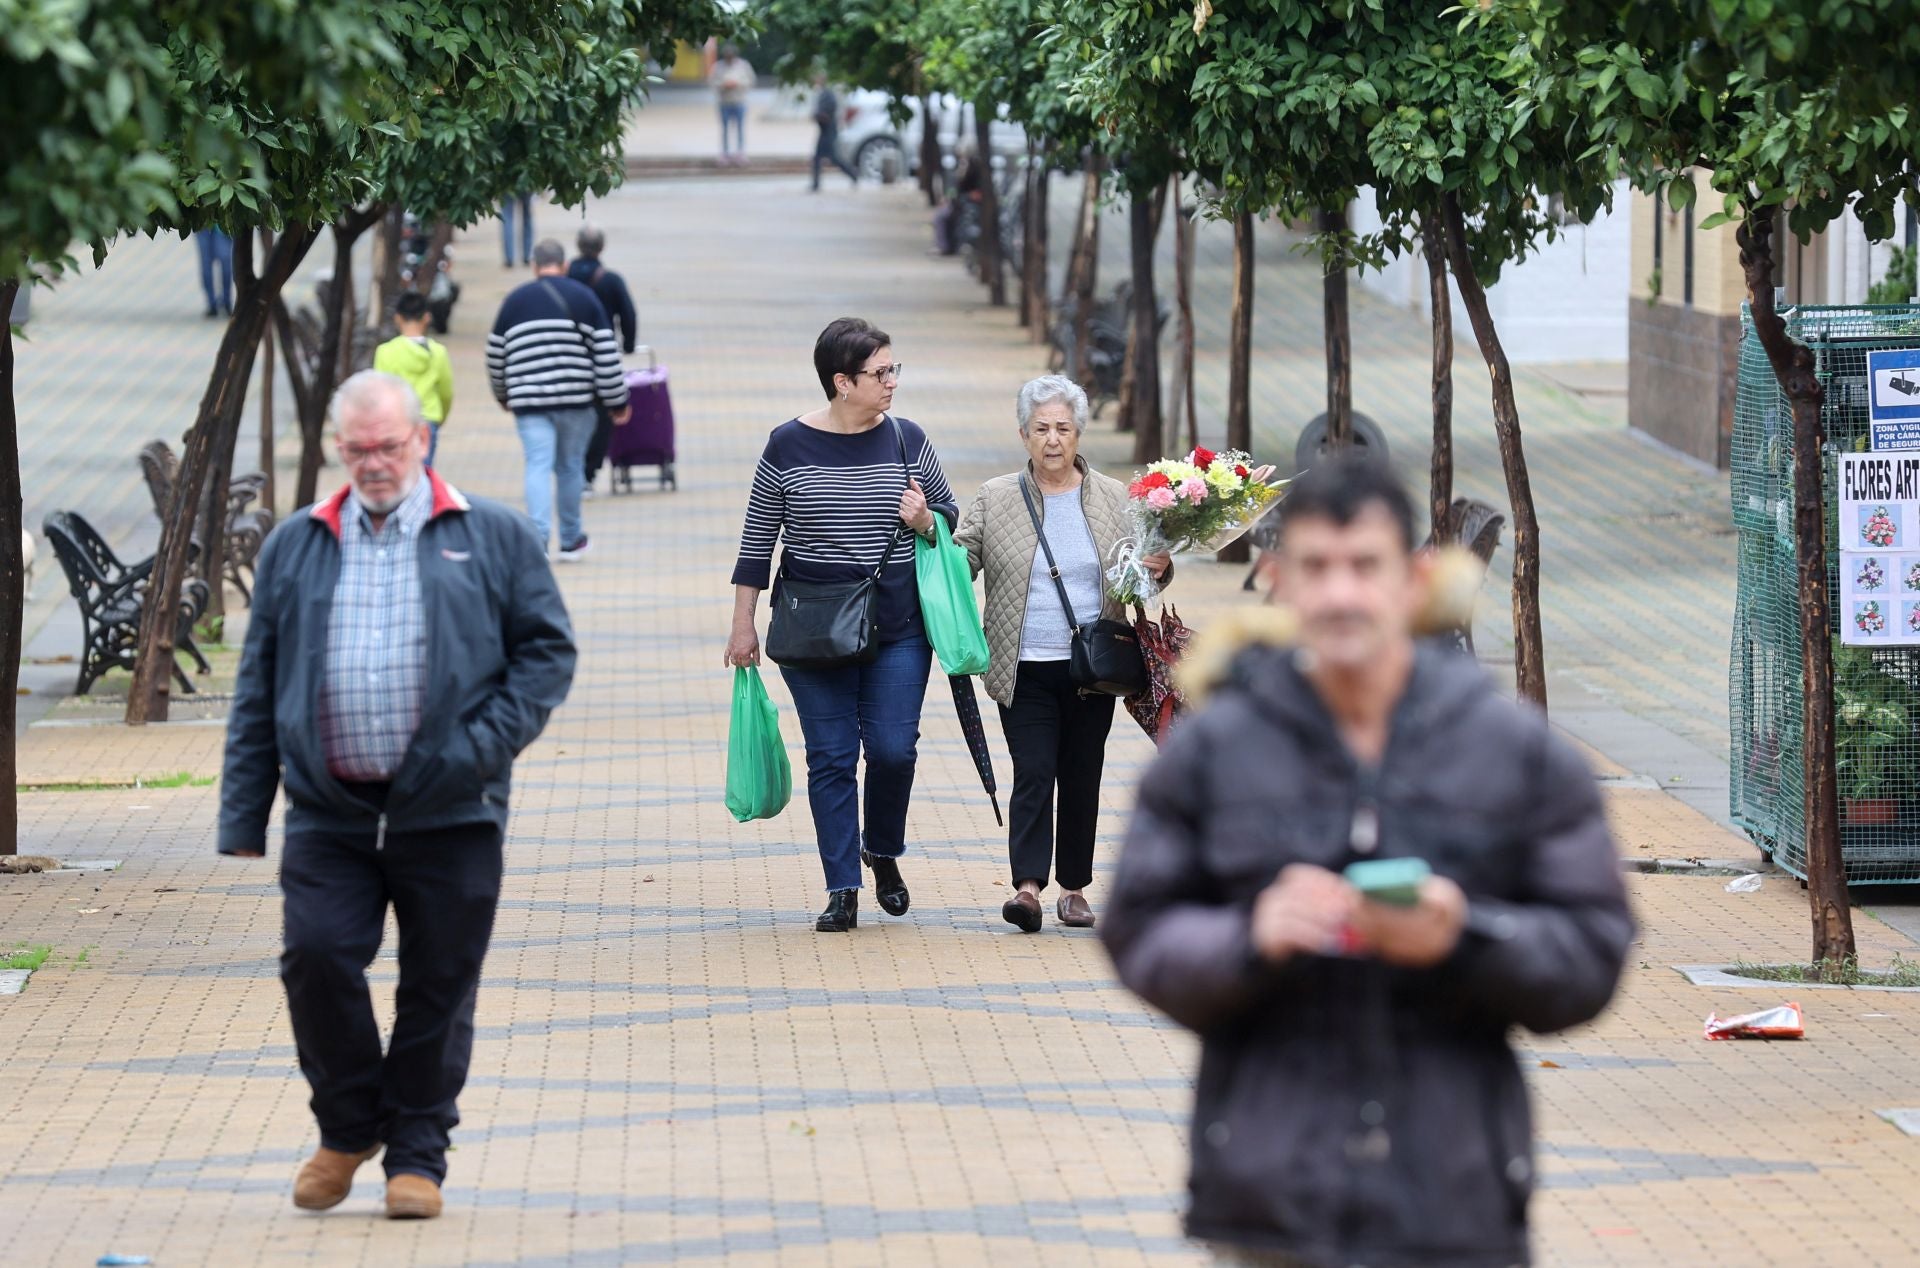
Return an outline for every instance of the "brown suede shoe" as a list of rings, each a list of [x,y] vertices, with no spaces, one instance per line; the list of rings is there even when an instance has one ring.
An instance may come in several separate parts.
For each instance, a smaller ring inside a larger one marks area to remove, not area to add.
[[[296,1207],[306,1210],[326,1210],[338,1205],[350,1192],[354,1175],[360,1165],[376,1156],[381,1148],[377,1146],[357,1153],[347,1153],[322,1146],[298,1171],[294,1185],[293,1200]]]
[[[439,1217],[442,1209],[442,1199],[439,1185],[429,1178],[420,1175],[403,1173],[389,1178],[386,1195],[386,1214],[388,1219],[429,1219]]]
[[[1059,921],[1063,926],[1075,928],[1092,928],[1096,921],[1095,915],[1084,897],[1078,894],[1064,894],[1058,899],[1056,910]]]

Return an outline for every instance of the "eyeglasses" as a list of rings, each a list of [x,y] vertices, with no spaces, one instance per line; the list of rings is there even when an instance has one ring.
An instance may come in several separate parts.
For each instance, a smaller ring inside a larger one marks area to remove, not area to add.
[[[363,446],[341,443],[339,447],[343,460],[350,465],[357,465],[376,457],[389,462],[400,458],[411,443],[410,439],[369,446]]]
[[[897,382],[903,370],[903,364],[897,363],[889,365],[856,371],[851,377],[856,379],[864,374],[871,374],[880,382]]]

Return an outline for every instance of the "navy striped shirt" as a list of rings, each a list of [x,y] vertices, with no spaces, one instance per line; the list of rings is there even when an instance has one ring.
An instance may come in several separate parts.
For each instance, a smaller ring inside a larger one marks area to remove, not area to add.
[[[880,581],[877,620],[879,639],[892,642],[921,632],[922,625],[913,565],[913,533],[900,534],[899,502],[908,482],[893,428],[885,423],[853,435],[824,431],[794,419],[773,430],[755,472],[733,583],[764,589],[770,584],[775,540],[783,537],[782,574],[803,581],[855,581],[870,574],[898,533],[898,539]],[[896,419],[908,464],[934,512],[946,516],[950,528],[957,523],[958,509],[934,448],[921,428],[909,420]]]
[[[503,303],[488,341],[486,361],[494,397],[516,413],[537,413],[557,409],[590,408],[597,400],[616,412],[629,402],[618,345],[598,297],[582,283],[568,277],[546,276],[516,288]]]

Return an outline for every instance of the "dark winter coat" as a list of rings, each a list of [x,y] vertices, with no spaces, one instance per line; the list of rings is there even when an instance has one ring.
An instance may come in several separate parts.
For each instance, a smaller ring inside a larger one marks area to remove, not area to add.
[[[1361,770],[1287,648],[1254,644],[1234,655],[1212,700],[1175,730],[1145,780],[1101,928],[1124,983],[1203,1039],[1192,1132],[1190,1235],[1207,1240],[1283,1252],[1315,1265],[1500,1267],[1527,1262],[1526,1210],[1534,1179],[1528,1094],[1506,1036],[1513,1024],[1548,1033],[1592,1019],[1612,996],[1633,930],[1618,863],[1591,772],[1538,714],[1501,699],[1473,660],[1423,645],[1378,771]],[[1378,817],[1376,857],[1421,856],[1469,896],[1469,927],[1454,955],[1429,971],[1392,968],[1373,960],[1310,956],[1273,967],[1250,949],[1250,910],[1257,894],[1292,861],[1338,870],[1363,855],[1369,806]]]

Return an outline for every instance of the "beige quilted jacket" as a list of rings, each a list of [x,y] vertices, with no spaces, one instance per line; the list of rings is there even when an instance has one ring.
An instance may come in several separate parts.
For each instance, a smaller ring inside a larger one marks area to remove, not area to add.
[[[975,575],[985,574],[986,600],[982,615],[992,658],[985,684],[990,697],[1002,705],[1011,706],[1025,617],[1031,571],[1040,542],[1021,495],[1019,471],[994,478],[983,484],[964,515],[954,540],[967,551]],[[1110,563],[1116,543],[1132,534],[1124,484],[1091,469],[1081,457],[1075,463],[1083,473],[1081,496],[1083,511],[1092,530],[1102,561]],[[1103,618],[1126,620],[1123,606],[1109,598],[1103,604]],[[1036,492],[1036,508],[1044,520],[1044,499]]]

